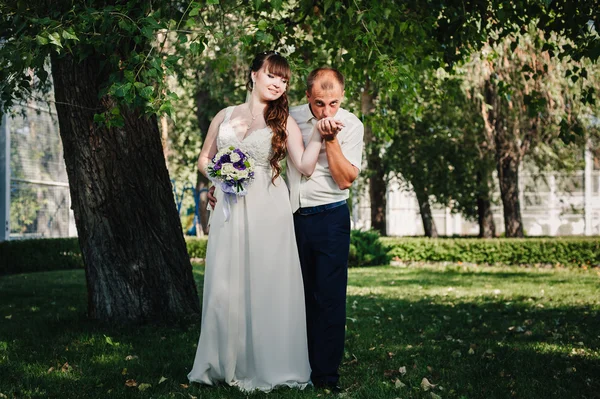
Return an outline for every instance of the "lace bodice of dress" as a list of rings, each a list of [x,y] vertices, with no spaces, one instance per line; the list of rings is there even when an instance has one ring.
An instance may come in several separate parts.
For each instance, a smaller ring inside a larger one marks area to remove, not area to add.
[[[271,141],[272,137],[272,131],[268,126],[251,132],[242,140],[238,138],[230,122],[230,117],[234,107],[228,107],[226,111],[224,119],[219,128],[219,132],[217,138],[217,151],[228,146],[233,146],[241,150],[253,158],[257,167],[266,168],[270,168],[269,159],[272,153]]]

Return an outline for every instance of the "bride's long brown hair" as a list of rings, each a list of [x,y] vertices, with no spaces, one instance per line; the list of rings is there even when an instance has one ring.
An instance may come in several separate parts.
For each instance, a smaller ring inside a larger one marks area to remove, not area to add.
[[[266,125],[270,127],[273,133],[272,140],[272,155],[269,161],[273,170],[272,183],[280,176],[281,170],[280,161],[286,156],[287,126],[289,111],[286,85],[286,89],[279,99],[268,102],[264,112],[264,117]],[[263,68],[270,73],[285,79],[289,82],[291,74],[291,69],[286,59],[277,52],[270,51],[261,53],[256,56],[252,63],[248,74],[247,87],[251,91],[253,87],[252,80],[252,72],[258,72]]]

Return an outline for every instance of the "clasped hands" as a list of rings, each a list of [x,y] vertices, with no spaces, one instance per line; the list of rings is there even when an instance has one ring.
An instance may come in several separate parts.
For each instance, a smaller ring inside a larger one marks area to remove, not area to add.
[[[342,121],[330,117],[326,117],[318,121],[316,126],[323,140],[330,141],[334,140],[337,135],[341,130],[345,126]]]

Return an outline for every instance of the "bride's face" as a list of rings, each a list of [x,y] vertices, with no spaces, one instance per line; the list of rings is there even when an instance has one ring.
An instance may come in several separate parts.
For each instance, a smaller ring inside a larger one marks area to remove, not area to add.
[[[286,90],[288,82],[286,78],[270,72],[266,66],[257,71],[252,73],[254,82],[253,91],[264,101],[273,101],[281,97]]]

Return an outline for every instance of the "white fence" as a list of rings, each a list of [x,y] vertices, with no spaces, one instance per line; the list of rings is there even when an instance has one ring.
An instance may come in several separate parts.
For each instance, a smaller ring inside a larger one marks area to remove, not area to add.
[[[76,236],[76,230],[71,205],[68,182],[56,115],[52,110],[32,103],[24,106],[18,106],[11,109],[11,115],[4,115],[0,125],[0,221],[4,226],[0,240],[27,238],[42,238]]]
[[[572,174],[551,173],[537,178],[525,173],[520,173],[520,197],[522,218],[526,235],[533,236],[590,235],[600,235],[600,171],[587,170]],[[424,234],[422,222],[416,197],[412,191],[401,190],[399,183],[391,183],[386,194],[387,202],[387,234],[393,236],[416,236]],[[450,208],[433,207],[432,212],[438,233],[442,235],[477,235],[479,231],[477,222],[467,220],[459,214],[452,213]],[[370,206],[368,194],[364,193],[353,210],[353,220],[355,228],[370,228]],[[505,230],[501,202],[497,200],[497,204],[492,208],[496,225],[496,235],[500,234]],[[498,192],[495,198],[499,198]]]

